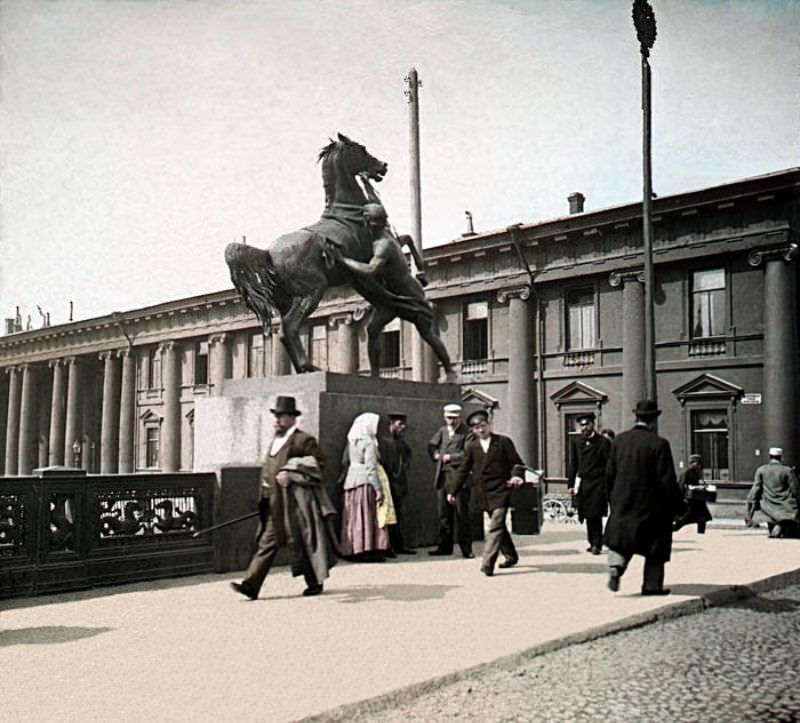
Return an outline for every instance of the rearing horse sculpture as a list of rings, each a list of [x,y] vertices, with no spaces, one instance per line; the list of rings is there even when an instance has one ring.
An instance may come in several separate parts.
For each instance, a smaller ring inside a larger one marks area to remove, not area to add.
[[[273,310],[277,309],[282,319],[282,340],[295,370],[299,373],[318,370],[310,361],[300,339],[300,327],[317,307],[328,287],[344,285],[354,288],[376,308],[368,329],[371,373],[379,374],[378,340],[385,324],[398,315],[415,323],[425,339],[433,348],[448,374],[452,375],[452,367],[446,350],[432,327],[433,312],[423,309],[424,295],[415,304],[416,314],[412,319],[404,307],[409,298],[389,293],[377,282],[342,263],[343,258],[365,263],[373,258],[374,232],[365,220],[364,208],[379,201],[368,180],[381,181],[387,170],[387,164],[375,158],[360,144],[340,135],[320,152],[326,206],[321,219],[313,225],[277,238],[264,251],[237,242],[226,246],[225,255],[234,285],[246,304],[258,317],[267,333],[271,332]],[[361,177],[367,192],[356,181]],[[397,253],[403,257],[398,244]]]

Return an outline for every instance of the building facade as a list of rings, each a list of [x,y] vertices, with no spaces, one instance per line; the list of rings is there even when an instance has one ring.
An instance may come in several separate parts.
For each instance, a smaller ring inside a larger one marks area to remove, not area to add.
[[[513,436],[525,459],[555,483],[564,480],[576,415],[595,411],[600,426],[619,430],[632,425],[631,407],[644,395],[644,307],[641,203],[584,212],[580,193],[570,197],[571,214],[551,221],[517,225],[487,233],[473,233],[425,251],[429,295],[436,303],[439,330],[457,366],[463,399],[493,407],[497,428]],[[794,413],[798,398],[798,247],[800,168],[654,200],[654,231],[656,364],[660,433],[670,439],[677,463],[682,465],[693,451],[703,455],[706,478],[735,488],[749,482],[769,446],[783,446],[787,463],[797,464],[798,436]],[[27,475],[36,467],[66,464],[104,473],[193,470],[194,401],[221,392],[225,379],[292,373],[277,334],[266,336],[233,289],[97,318],[0,336],[0,467],[6,476]],[[369,312],[360,298],[341,288],[328,293],[307,327],[305,340],[315,365],[351,375],[368,373],[365,330]],[[418,354],[416,332],[397,320],[383,332],[383,376],[432,380],[437,373],[430,354]]]

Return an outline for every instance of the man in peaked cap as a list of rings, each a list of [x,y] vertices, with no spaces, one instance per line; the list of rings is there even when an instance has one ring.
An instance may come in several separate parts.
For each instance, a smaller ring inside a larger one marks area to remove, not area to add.
[[[601,554],[603,529],[602,520],[607,513],[608,505],[605,484],[605,472],[611,445],[610,441],[595,430],[595,413],[587,412],[578,416],[576,420],[579,432],[577,439],[573,445],[568,481],[568,487],[573,495],[580,521],[586,521],[588,547],[587,551],[597,555]]]
[[[618,435],[611,445],[605,477],[611,506],[604,537],[608,550],[609,575],[608,588],[615,592],[619,589],[620,580],[632,556],[636,553],[645,557],[643,583],[641,591],[643,595],[664,595],[670,592],[663,584],[665,563],[671,558],[672,522],[680,506],[682,496],[677,481],[669,442],[656,434],[654,430],[656,420],[661,412],[653,400],[645,400],[637,403],[634,413],[636,418],[635,427]]]
[[[255,601],[280,547],[287,547],[293,576],[303,575],[307,586],[303,596],[319,595],[323,590],[323,581],[336,561],[336,535],[333,522],[335,510],[326,492],[324,484],[324,459],[317,440],[297,427],[297,420],[301,413],[296,406],[295,397],[278,395],[275,406],[269,410],[275,417],[273,438],[262,467],[262,499],[259,508],[261,523],[256,550],[242,583],[232,582],[231,586],[238,593]]]
[[[767,518],[770,538],[797,537],[800,532],[799,520],[800,496],[798,481],[793,469],[782,463],[783,451],[781,447],[770,447],[769,452],[769,462],[759,467],[756,471],[753,485],[748,495],[746,521],[752,523],[753,512],[759,508]]]
[[[462,406],[456,403],[450,403],[443,406],[444,425],[433,435],[428,444],[428,453],[436,464],[434,483],[437,493],[437,506],[439,521],[439,538],[437,548],[428,554],[435,555],[452,555],[455,540],[457,540],[463,557],[472,559],[469,511],[470,491],[471,484],[465,484],[454,506],[447,502],[447,486],[463,459],[465,445],[470,433],[468,428],[462,420]]]

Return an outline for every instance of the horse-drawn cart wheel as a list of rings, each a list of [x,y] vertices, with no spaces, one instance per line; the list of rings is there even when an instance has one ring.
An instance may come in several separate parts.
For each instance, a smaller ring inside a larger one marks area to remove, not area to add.
[[[543,516],[545,520],[564,521],[567,516],[567,511],[565,505],[559,500],[552,498],[543,500]]]

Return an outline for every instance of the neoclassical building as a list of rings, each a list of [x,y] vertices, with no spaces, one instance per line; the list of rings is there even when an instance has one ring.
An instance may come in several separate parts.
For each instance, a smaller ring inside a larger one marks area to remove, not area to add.
[[[496,231],[470,234],[425,251],[429,294],[436,302],[439,329],[456,363],[463,399],[493,407],[497,429],[513,435],[524,457],[556,484],[564,478],[576,414],[592,409],[602,426],[618,430],[632,424],[631,408],[644,394],[644,306],[641,202],[584,212],[582,195],[572,195],[569,214],[549,221],[516,224]],[[734,488],[748,482],[770,446],[783,446],[788,463],[797,464],[798,306],[798,247],[800,168],[787,170],[654,200],[656,368],[661,434],[669,438],[679,465],[694,451],[703,455],[706,478]],[[27,475],[36,467],[66,464],[104,473],[193,470],[195,399],[221,394],[225,379],[290,374],[289,362],[275,334],[267,336],[232,289],[86,320],[0,336],[0,467],[6,476]],[[315,365],[348,374],[367,374],[365,323],[369,312],[360,298],[341,289],[326,295],[304,337]],[[432,381],[438,372],[409,325],[395,321],[383,334],[384,376]]]

